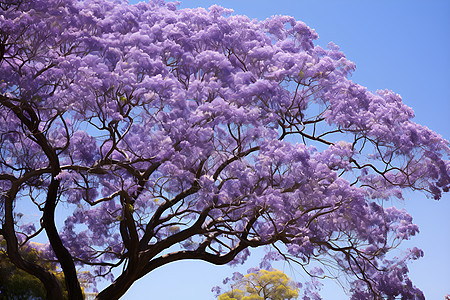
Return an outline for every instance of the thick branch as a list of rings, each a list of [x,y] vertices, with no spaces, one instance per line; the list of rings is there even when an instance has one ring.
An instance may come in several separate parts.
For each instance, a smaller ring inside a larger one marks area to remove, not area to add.
[[[18,242],[14,228],[13,205],[13,201],[18,190],[18,185],[13,183],[13,186],[7,194],[5,198],[4,222],[2,226],[1,232],[5,239],[7,244],[7,255],[11,262],[17,267],[38,278],[44,286],[46,290],[48,299],[63,299],[61,286],[55,276],[50,272],[35,264],[25,260],[21,257],[18,246]]]
[[[153,260],[147,263],[143,269],[139,274],[139,279],[157,268],[172,262],[183,260],[193,259],[197,260],[201,260],[217,265],[222,265],[226,264],[230,262],[243,250],[249,246],[244,243],[240,243],[225,255],[216,255],[212,254],[202,251],[181,251],[168,254],[164,255]]]
[[[18,99],[13,99],[0,95],[0,103],[12,111],[30,131],[35,141],[41,148],[47,157],[51,171],[53,177],[49,186],[43,215],[43,225],[53,250],[59,261],[63,270],[66,283],[70,299],[83,299],[81,288],[77,278],[75,266],[72,257],[66,248],[65,248],[59,235],[55,223],[55,214],[59,185],[59,180],[54,179],[61,171],[59,160],[55,150],[50,144],[46,137],[39,129],[40,119],[31,106],[27,103]],[[12,101],[20,103],[16,106]]]

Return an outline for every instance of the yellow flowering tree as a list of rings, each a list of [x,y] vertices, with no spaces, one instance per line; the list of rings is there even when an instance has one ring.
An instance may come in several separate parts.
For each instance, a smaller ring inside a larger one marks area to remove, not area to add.
[[[274,300],[297,299],[298,295],[298,289],[296,283],[291,280],[286,274],[276,269],[269,270],[260,270],[254,273],[250,273],[238,279],[235,283],[231,285],[232,289],[229,291],[219,295],[218,300]]]

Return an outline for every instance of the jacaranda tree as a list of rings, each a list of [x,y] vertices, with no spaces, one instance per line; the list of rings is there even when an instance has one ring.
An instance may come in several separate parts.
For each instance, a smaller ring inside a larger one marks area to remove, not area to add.
[[[407,261],[422,256],[421,250],[415,248],[403,257],[394,257],[389,251],[419,231],[408,212],[384,205],[385,199],[402,198],[402,190],[419,190],[438,200],[450,184],[449,144],[434,132],[413,122],[413,110],[403,104],[399,95],[385,89],[374,93],[348,79],[354,66],[333,43],[325,49],[313,44],[318,35],[303,23],[287,16],[278,16],[259,22],[217,6],[206,9],[177,9],[174,4],[154,1],[132,5],[118,1],[94,0],[0,0],[0,166],[1,236],[7,241],[7,256],[15,266],[36,277],[44,284],[48,299],[62,299],[61,285],[52,272],[21,256],[20,248],[37,239],[48,239],[48,246],[40,252],[49,261],[57,261],[63,271],[70,299],[82,299],[82,292],[77,275],[84,269],[99,277],[111,278],[113,269],[121,270],[119,276],[98,295],[98,299],[118,299],[136,280],[169,263],[182,260],[202,260],[218,265],[243,262],[253,247],[271,246],[265,260],[279,258],[296,262],[307,271],[309,262],[324,263],[323,276],[346,277],[352,299],[423,298],[421,291],[413,285],[408,277]],[[26,217],[31,210],[35,218]]]

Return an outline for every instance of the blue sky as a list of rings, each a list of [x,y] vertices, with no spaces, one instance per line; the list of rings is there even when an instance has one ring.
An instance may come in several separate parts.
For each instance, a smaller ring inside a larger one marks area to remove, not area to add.
[[[248,0],[184,0],[180,7],[208,7],[214,3],[234,10],[236,14],[242,14],[262,20],[273,15],[291,15],[315,29],[320,37],[317,43],[324,46],[331,41],[340,46],[348,58],[356,63],[357,69],[352,79],[374,91],[378,89],[390,89],[401,95],[405,103],[414,109],[417,122],[435,130],[448,140],[450,136],[450,1],[446,0],[304,0],[278,0],[274,1]],[[427,299],[444,299],[445,294],[450,292],[450,195],[446,195],[439,201],[429,199],[420,193],[409,193],[405,202],[396,202],[392,204],[407,209],[421,229],[420,235],[400,247],[404,248],[417,246],[425,251],[425,257],[410,264],[410,275],[416,285],[423,290]],[[214,299],[210,289],[235,271],[245,272],[247,268],[258,265],[258,258],[254,257],[245,266],[236,268],[214,266],[201,262],[177,262],[156,270],[136,283],[122,299],[157,299],[162,300],[185,299]],[[348,299],[335,283],[327,283],[322,292],[323,299]],[[279,265],[284,271],[297,279],[302,280],[301,275],[297,272],[292,273],[289,266]]]

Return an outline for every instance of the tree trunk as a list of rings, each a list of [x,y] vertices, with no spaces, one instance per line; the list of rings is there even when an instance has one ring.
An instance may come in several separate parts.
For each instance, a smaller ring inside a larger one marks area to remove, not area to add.
[[[114,300],[118,299],[126,293],[127,291],[135,281],[136,276],[132,276],[129,271],[130,270],[127,270],[119,276],[113,283],[102,291],[97,295],[96,300]]]

